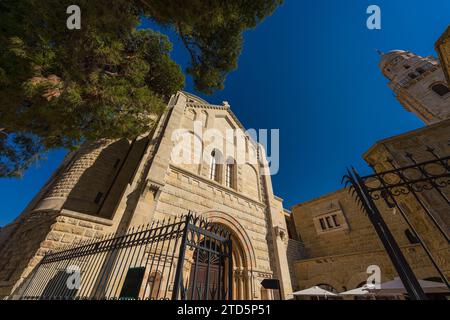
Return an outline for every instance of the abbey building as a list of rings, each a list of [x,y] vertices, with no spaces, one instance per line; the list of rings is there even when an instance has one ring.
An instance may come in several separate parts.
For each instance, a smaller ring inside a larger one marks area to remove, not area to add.
[[[294,206],[291,213],[283,208],[283,201],[274,194],[266,156],[259,144],[248,135],[228,104],[214,105],[186,92],[180,92],[172,97],[153,131],[134,140],[102,141],[84,144],[80,149],[67,155],[63,162],[24,210],[13,222],[0,230],[0,298],[16,297],[27,285],[46,254],[71,244],[95,243],[109,234],[120,235],[145,225],[184,215],[191,211],[229,232],[232,242],[232,262],[220,267],[212,266],[220,288],[224,269],[230,275],[227,284],[234,299],[291,299],[293,291],[317,285],[336,293],[360,287],[367,279],[367,267],[375,265],[381,269],[381,281],[393,279],[397,274],[382,244],[358,202],[344,189]],[[448,167],[448,159],[442,162],[450,153],[449,30],[435,43],[440,58],[422,57],[407,51],[395,50],[381,56],[380,69],[389,81],[389,86],[401,104],[425,123],[425,127],[377,142],[362,156],[377,174],[440,158],[442,167]],[[450,276],[449,215],[449,186],[417,194],[416,189],[395,199],[381,193],[378,198],[379,209],[417,278],[437,281]],[[153,291],[156,276],[169,292],[177,285],[172,277],[163,272],[146,276],[152,289],[143,291],[143,298],[159,298],[159,290]],[[215,132],[217,145],[207,146],[199,132]],[[159,264],[164,251],[160,249],[143,252]],[[279,291],[262,287],[262,281],[279,280]],[[208,263],[208,272],[202,275],[207,281],[212,258],[206,256],[202,263]],[[192,260],[195,253],[186,255]],[[179,136],[185,143],[179,144]]]
[[[39,262],[44,253],[84,239],[99,238],[108,233],[115,233],[155,221],[183,215],[191,211],[229,230],[233,240],[233,299],[273,299],[278,293],[261,287],[261,280],[275,278],[280,280],[281,294],[286,299],[292,294],[291,282],[287,256],[288,236],[282,200],[274,195],[270,175],[264,173],[266,169],[264,155],[259,149],[258,144],[245,134],[245,130],[227,104],[213,105],[191,94],[180,92],[172,97],[165,112],[153,132],[133,141],[102,141],[82,146],[79,150],[68,155],[60,166],[20,216],[2,230],[0,244],[0,296],[10,296]],[[188,154],[199,154],[198,161],[175,161],[176,133],[181,131],[190,138],[191,143],[182,146]],[[208,149],[197,135],[195,126],[200,126],[202,130],[215,129],[225,140],[216,148]],[[254,161],[236,161],[232,153],[220,149],[225,145],[234,147]],[[235,136],[225,135],[231,130]]]

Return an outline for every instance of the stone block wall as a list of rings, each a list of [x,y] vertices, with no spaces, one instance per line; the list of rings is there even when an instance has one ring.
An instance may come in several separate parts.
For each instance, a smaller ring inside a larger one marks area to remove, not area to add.
[[[336,255],[348,254],[382,249],[382,245],[374,229],[365,213],[361,209],[352,196],[347,190],[343,189],[308,202],[293,207],[292,214],[296,229],[305,246],[305,254],[307,258]],[[336,208],[326,209],[333,203],[338,204],[341,209],[348,228],[323,232],[315,222],[314,218],[328,212],[327,209],[334,213]],[[393,210],[383,207],[386,210],[384,216],[391,231],[401,246],[409,244],[408,240],[404,233],[407,227],[399,214]]]
[[[93,219],[87,215],[66,212],[62,214],[58,214],[50,212],[42,212],[29,215],[25,221],[21,221],[15,232],[8,237],[8,241],[4,245],[0,252],[2,259],[0,263],[0,298],[7,296],[16,290],[27,276],[36,266],[45,254],[50,251],[59,250],[66,248],[71,245],[79,244],[83,241],[93,239],[98,239],[107,232],[111,232],[109,222],[97,218]]]
[[[450,273],[450,246],[444,235],[450,236],[450,219],[449,214],[450,206],[447,201],[450,197],[450,186],[439,188],[442,194],[437,193],[435,186],[431,191],[424,190],[416,193],[417,197],[411,193],[397,198],[399,205],[429,249],[444,272]],[[450,147],[449,143],[450,131],[450,119],[378,142],[364,155],[365,160],[374,167],[376,171],[392,170],[392,165],[385,160],[389,157],[394,165],[398,168],[413,165],[413,161],[405,155],[411,153],[417,163],[428,161],[437,159],[426,149],[430,146],[437,157],[450,157]],[[433,167],[428,166],[427,170],[432,173]]]
[[[317,285],[327,284],[331,286],[339,292],[342,292],[356,288],[367,281],[368,277],[367,268],[372,265],[376,265],[380,267],[381,273],[381,283],[392,279],[398,275],[388,256],[384,250],[375,250],[373,251],[359,252],[352,254],[326,256],[297,261],[295,264],[296,273],[300,289],[305,289]],[[426,255],[419,245],[402,246],[402,250],[417,277],[423,279],[439,276],[428,262]]]
[[[297,279],[295,267],[296,262],[301,260],[305,258],[305,248],[303,243],[299,241],[293,239],[289,239],[288,241],[287,248],[287,258],[289,267],[289,271],[292,283],[293,290],[295,291],[300,288],[299,287],[299,283]]]
[[[13,236],[7,235],[7,242],[0,240],[0,258],[0,296],[5,296],[15,289],[48,250],[54,250],[89,239],[97,238],[106,232],[110,233],[170,217],[185,214],[189,211],[194,211],[215,223],[222,224],[231,230],[236,243],[236,262],[234,277],[237,298],[257,298],[268,296],[260,289],[260,281],[276,276],[282,280],[284,295],[290,294],[289,272],[286,260],[286,244],[282,237],[287,235],[281,199],[275,199],[269,177],[260,176],[260,163],[249,165],[236,165],[234,185],[227,187],[224,173],[218,181],[209,180],[209,165],[202,162],[200,168],[180,166],[170,162],[173,148],[172,133],[179,128],[190,128],[197,116],[184,111],[196,108],[202,125],[208,128],[217,126],[217,130],[243,128],[227,105],[214,106],[184,93],[179,93],[170,100],[168,110],[161,118],[155,131],[131,144],[127,140],[113,141],[101,141],[97,143],[84,145],[81,149],[69,156],[24,212],[23,219],[15,230]],[[247,138],[246,148],[254,151],[255,145]],[[228,139],[226,143],[235,143]]]
[[[265,216],[265,205],[261,203],[242,196],[218,184],[192,175],[188,172],[172,167],[171,171],[168,173],[166,183],[160,195],[155,211],[155,218],[162,219],[165,217],[184,214],[191,210],[200,214],[211,212],[211,211],[227,213],[231,215],[241,224],[251,240],[256,255],[257,263],[261,271],[271,272],[270,263],[268,257],[267,241],[265,237],[268,228]]]

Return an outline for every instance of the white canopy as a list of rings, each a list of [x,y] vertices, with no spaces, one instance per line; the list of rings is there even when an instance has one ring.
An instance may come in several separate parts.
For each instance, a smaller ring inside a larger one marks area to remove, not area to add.
[[[294,296],[320,296],[324,297],[331,296],[337,296],[337,294],[331,292],[321,288],[317,286],[315,286],[304,290],[298,291],[293,293]]]
[[[344,292],[340,293],[340,295],[356,296],[373,295],[375,293],[368,291],[375,288],[374,287],[376,286],[367,284],[359,288],[354,289]]]
[[[400,278],[396,277],[394,280],[383,283],[380,286],[380,288],[372,288],[368,290],[376,294],[376,295],[391,294],[403,294],[407,293],[407,292]],[[447,287],[444,283],[422,280],[418,280],[420,285],[425,293],[450,293]]]

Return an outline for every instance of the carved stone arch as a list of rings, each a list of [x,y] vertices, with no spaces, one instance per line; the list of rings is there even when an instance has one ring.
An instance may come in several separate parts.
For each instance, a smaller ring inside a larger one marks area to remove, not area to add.
[[[248,300],[252,299],[254,292],[254,281],[252,272],[256,267],[256,255],[249,236],[242,225],[231,215],[225,212],[216,210],[211,210],[201,214],[211,222],[222,226],[230,231],[232,242],[233,268],[232,270],[233,274],[232,278],[233,284],[233,300]]]
[[[183,145],[183,150],[187,147],[190,151],[190,157],[189,162],[185,163],[183,160],[183,163],[175,163],[173,164],[178,165],[196,174],[201,174],[204,145],[202,138],[192,130],[184,129],[182,135],[189,135],[189,140],[190,146]],[[181,142],[174,142],[174,147],[177,143]],[[195,150],[198,146],[199,150]],[[198,153],[196,156],[196,151]]]
[[[239,221],[230,214],[223,211],[217,210],[208,210],[210,211],[203,212],[202,216],[206,217],[210,222],[220,224],[228,228],[240,243],[238,244],[242,246],[243,256],[245,260],[245,263],[250,270],[256,268],[256,255],[250,238],[247,233],[245,229]]]
[[[224,171],[224,159],[223,152],[218,148],[214,148],[211,153],[211,154],[208,155],[208,178],[213,180],[219,183],[222,183]]]
[[[193,121],[195,121],[196,120],[198,116],[196,111],[192,108],[187,108],[185,112],[185,117],[190,120]]]
[[[306,283],[306,285],[301,289],[305,289],[321,284],[326,284],[331,286],[337,290],[341,292],[343,291],[343,287],[345,284],[340,281],[339,281],[330,275],[320,275],[309,279]]]
[[[236,190],[237,188],[238,181],[237,166],[236,161],[233,156],[229,156],[226,158],[225,165],[225,182],[227,187],[231,188]]]
[[[206,128],[208,125],[209,115],[207,111],[205,110],[201,110],[197,116],[199,122],[200,120],[201,122],[203,127]]]
[[[191,130],[189,130],[189,133],[193,135],[194,138],[199,140],[200,144],[200,147],[199,154],[196,160],[199,162],[196,165],[198,166],[197,173],[197,174],[201,174],[202,167],[202,163],[204,147],[204,143],[202,137],[201,138],[198,134]],[[196,150],[192,151],[195,152],[195,151]]]
[[[258,171],[254,165],[249,163],[245,163],[242,168],[242,173],[241,178],[242,182],[241,184],[243,193],[251,197],[255,197],[259,200],[261,200],[261,184],[260,177]],[[249,186],[251,189],[252,183],[253,183],[257,184],[254,186],[255,190],[249,189]],[[250,168],[251,174],[252,172],[252,177],[247,176]],[[254,177],[254,181],[248,181],[249,177],[253,180]]]

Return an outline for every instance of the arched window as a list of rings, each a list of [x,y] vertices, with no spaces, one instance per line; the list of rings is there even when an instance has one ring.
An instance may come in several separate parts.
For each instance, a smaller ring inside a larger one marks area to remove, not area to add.
[[[423,67],[418,67],[417,69],[416,67],[416,71],[420,74],[422,74],[426,72],[425,69],[421,68]]]
[[[234,159],[230,158],[227,159],[226,168],[226,173],[225,178],[226,185],[227,187],[235,189],[236,187],[236,176],[235,172],[236,168]]]
[[[210,173],[209,178],[217,182],[220,182],[221,178],[221,156],[219,151],[215,150],[213,150],[211,154],[210,171]]]
[[[202,111],[199,115],[199,121],[201,121],[203,127],[207,127],[208,115],[209,114],[205,111]]]
[[[212,151],[211,156],[210,169],[210,173],[209,177],[211,180],[215,180],[216,178],[216,167],[217,163],[216,154],[216,150]]]
[[[412,72],[407,75],[412,79],[413,79],[417,78],[417,74],[416,74]]]
[[[450,92],[450,89],[445,85],[441,83],[437,83],[432,86],[432,90],[436,93],[441,96],[443,96]]]

